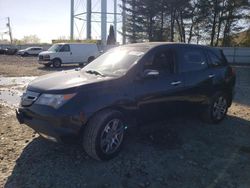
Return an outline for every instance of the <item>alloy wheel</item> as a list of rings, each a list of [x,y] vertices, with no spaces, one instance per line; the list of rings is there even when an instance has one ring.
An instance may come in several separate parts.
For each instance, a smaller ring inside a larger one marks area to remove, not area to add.
[[[220,120],[223,119],[224,115],[225,116],[227,109],[227,99],[226,101],[225,97],[221,96],[219,97],[218,98],[215,102],[214,102],[212,114],[213,116],[216,120]]]
[[[119,119],[113,119],[107,123],[103,130],[101,134],[101,149],[103,153],[109,154],[114,153],[120,146],[123,140],[124,132],[124,127],[123,122]]]

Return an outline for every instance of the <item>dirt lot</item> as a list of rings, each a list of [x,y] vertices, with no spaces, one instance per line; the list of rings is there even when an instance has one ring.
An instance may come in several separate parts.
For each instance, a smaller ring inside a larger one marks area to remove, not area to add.
[[[69,65],[65,66],[65,65],[61,68],[57,69],[51,68],[53,67],[47,68],[42,65],[38,64],[38,62],[37,57],[26,57],[16,56],[0,55],[0,75],[7,76],[37,76],[47,74],[51,72],[59,71],[64,70],[71,69],[79,67],[78,65]]]
[[[0,106],[0,187],[19,188],[73,187],[132,187],[145,187],[196,188],[200,187],[211,188],[250,188],[250,88],[250,67],[237,67],[237,94],[233,104],[229,111],[228,116],[223,122],[217,125],[204,124],[196,117],[178,117],[162,122],[147,126],[128,136],[123,150],[117,158],[107,162],[98,162],[88,157],[79,146],[71,145],[60,145],[43,140],[27,126],[20,126],[15,118],[14,111],[10,106]],[[54,70],[52,69],[45,69],[38,65],[34,58],[23,58],[0,56],[0,75],[9,76],[34,76],[45,74]]]

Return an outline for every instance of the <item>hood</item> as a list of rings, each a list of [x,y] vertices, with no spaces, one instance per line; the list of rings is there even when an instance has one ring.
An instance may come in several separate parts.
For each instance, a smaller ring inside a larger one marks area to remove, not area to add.
[[[72,89],[77,87],[80,86],[92,83],[101,82],[105,80],[115,79],[112,77],[103,77],[86,73],[83,72],[78,70],[71,70],[69,71],[64,71],[50,74],[39,77],[31,82],[28,86],[28,90],[39,92],[55,92],[63,90]]]
[[[47,55],[56,53],[57,52],[49,51],[43,51],[38,54],[40,55]]]

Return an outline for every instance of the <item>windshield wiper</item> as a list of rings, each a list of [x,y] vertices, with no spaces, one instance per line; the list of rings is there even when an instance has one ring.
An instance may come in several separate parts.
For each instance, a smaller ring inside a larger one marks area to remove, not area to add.
[[[91,74],[99,75],[103,77],[105,77],[105,75],[98,71],[94,70],[88,70],[84,72]]]

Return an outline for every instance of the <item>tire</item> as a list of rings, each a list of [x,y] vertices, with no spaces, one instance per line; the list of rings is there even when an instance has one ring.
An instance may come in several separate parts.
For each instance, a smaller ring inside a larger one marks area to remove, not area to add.
[[[93,158],[97,160],[108,160],[114,158],[120,151],[123,143],[125,131],[125,122],[123,116],[119,111],[113,110],[107,110],[100,112],[93,117],[87,124],[83,133],[82,145],[87,154]]]
[[[61,66],[61,60],[59,59],[54,59],[53,62],[53,67],[56,68],[60,68]]]
[[[92,56],[88,58],[88,63],[92,62],[92,61],[96,58]]]
[[[23,55],[25,57],[27,57],[29,55],[26,51]]]
[[[210,99],[209,103],[204,110],[202,117],[205,122],[212,123],[218,123],[222,121],[225,117],[227,113],[229,105],[228,98],[223,92],[220,92],[216,94]]]

